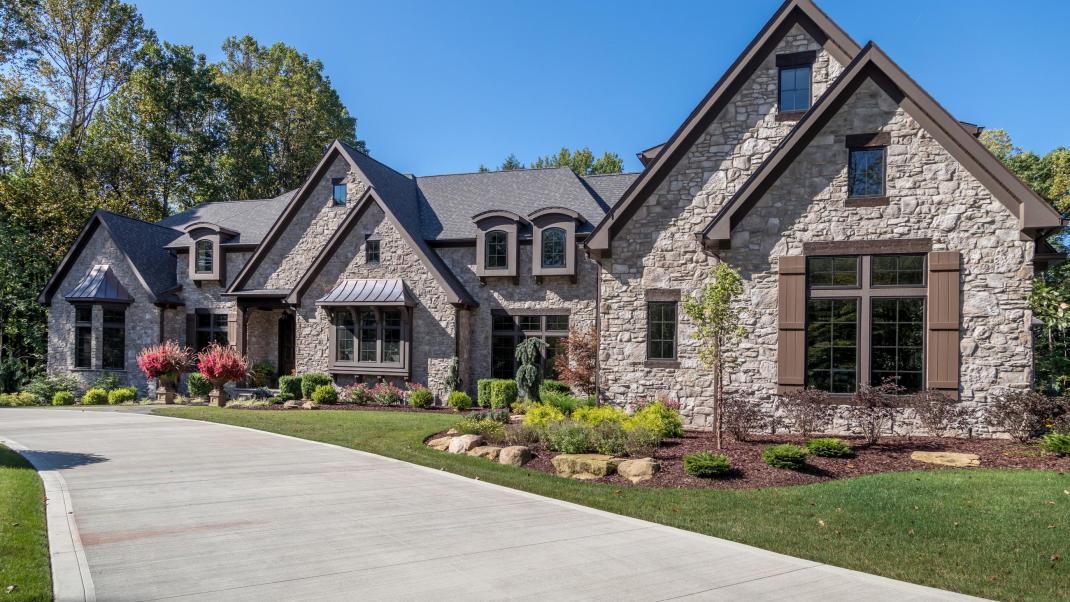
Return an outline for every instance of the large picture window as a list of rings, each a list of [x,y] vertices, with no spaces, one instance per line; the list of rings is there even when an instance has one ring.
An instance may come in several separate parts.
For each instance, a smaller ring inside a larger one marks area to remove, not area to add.
[[[569,316],[565,314],[533,315],[511,315],[503,311],[496,311],[492,314],[491,369],[492,378],[514,379],[517,368],[515,354],[517,345],[526,338],[536,337],[542,339],[545,343],[539,367],[544,378],[552,379],[558,376],[554,367],[555,358],[561,351],[563,340],[568,336],[569,326]]]
[[[92,305],[79,305],[75,307],[75,327],[74,364],[76,368],[85,368],[87,369],[92,367],[92,343],[93,339],[92,320]]]
[[[102,337],[102,369],[125,370],[125,307],[103,307]]]
[[[227,326],[228,318],[227,314],[217,314],[202,312],[196,314],[196,334],[195,341],[197,350],[201,350],[207,347],[214,341],[223,347],[229,345],[227,330]]]
[[[409,312],[407,308],[395,307],[341,307],[331,310],[333,339],[330,363],[332,371],[365,374],[383,373],[400,374],[407,370],[407,353],[409,337]]]
[[[908,392],[920,390],[924,386],[925,258],[922,254],[810,257],[807,261],[808,298],[806,316],[806,386],[834,393],[854,394],[860,381],[878,385],[891,378]]]
[[[649,301],[647,311],[648,333],[648,359],[661,360],[672,360],[676,358],[677,310],[677,301]]]

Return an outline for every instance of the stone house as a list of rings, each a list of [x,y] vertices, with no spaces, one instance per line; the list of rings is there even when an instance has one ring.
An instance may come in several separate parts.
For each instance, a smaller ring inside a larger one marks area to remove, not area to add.
[[[680,310],[681,300],[701,289],[717,261],[738,268],[745,281],[746,338],[733,350],[729,390],[769,405],[779,394],[809,386],[847,397],[862,383],[894,378],[907,388],[937,388],[979,408],[999,388],[1028,387],[1032,380],[1030,283],[1035,271],[1060,258],[1043,239],[1066,224],[1056,211],[1003,167],[977,140],[981,128],[955,120],[875,45],[859,46],[809,0],[787,0],[666,143],[640,152],[642,173],[580,178],[565,168],[416,177],[402,173],[335,141],[301,187],[272,199],[208,203],[151,224],[98,211],[90,220],[40,297],[49,308],[49,370],[92,378],[102,370],[125,371],[130,381],[145,387],[133,361],[139,347],[169,338],[197,348],[215,340],[235,345],[254,362],[270,362],[279,373],[325,371],[341,383],[384,379],[425,383],[441,396],[449,363],[456,356],[467,390],[480,378],[513,376],[516,342],[534,335],[548,341],[545,369],[551,371],[557,341],[572,328],[599,330],[599,395],[618,405],[662,394],[677,400],[690,427],[710,427],[712,376],[698,362],[692,326]]]

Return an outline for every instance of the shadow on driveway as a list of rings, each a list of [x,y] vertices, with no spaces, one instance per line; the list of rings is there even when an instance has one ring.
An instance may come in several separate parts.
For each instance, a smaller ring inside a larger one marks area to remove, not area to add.
[[[73,452],[28,450],[22,453],[40,470],[59,470],[94,464],[108,461],[108,458],[97,454]]]

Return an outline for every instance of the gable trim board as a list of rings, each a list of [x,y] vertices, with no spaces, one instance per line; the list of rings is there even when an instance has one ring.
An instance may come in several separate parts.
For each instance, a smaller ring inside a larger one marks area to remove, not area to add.
[[[876,44],[870,42],[768,157],[698,235],[706,247],[727,248],[730,243],[731,231],[760,199],[865,81],[872,80],[888,94],[957,161],[1018,219],[1023,236],[1033,237],[1045,230],[1060,227],[1064,222],[1054,207],[1034,192],[991,154],[976,137],[972,135],[886,55]]]
[[[637,210],[640,203],[651,194],[747,81],[750,75],[756,71],[768,55],[795,24],[800,25],[841,64],[848,64],[860,51],[858,44],[810,0],[787,0],[778,10],[672,136],[660,149],[624,194],[592,232],[585,245],[590,250],[601,252],[608,251],[612,238]]]
[[[421,245],[419,241],[411,236],[380,196],[373,186],[369,185],[366,190],[321,249],[308,268],[286,297],[286,302],[294,305],[299,304],[304,293],[325,265],[334,255],[340,245],[372,203],[378,205],[385,217],[398,232],[402,238],[413,250],[446,294],[450,304],[463,307],[478,307],[477,303],[460,283],[456,281],[448,267],[441,264],[441,260],[434,251]]]

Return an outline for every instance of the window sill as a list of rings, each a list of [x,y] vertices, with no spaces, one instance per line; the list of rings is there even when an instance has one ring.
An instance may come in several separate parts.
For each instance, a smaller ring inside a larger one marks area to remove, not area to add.
[[[871,197],[848,197],[845,201],[845,207],[877,207],[888,206],[890,203],[890,198],[887,196],[873,196]]]
[[[804,110],[800,111],[779,112],[775,114],[775,122],[787,122],[798,121],[805,115],[807,111]]]
[[[393,365],[387,366],[372,364],[363,365],[349,364],[330,364],[328,367],[328,372],[338,374],[363,375],[379,375],[406,376],[410,373],[407,367]]]
[[[644,362],[644,366],[650,368],[676,369],[680,367],[680,364],[679,360],[660,359],[646,359]]]

